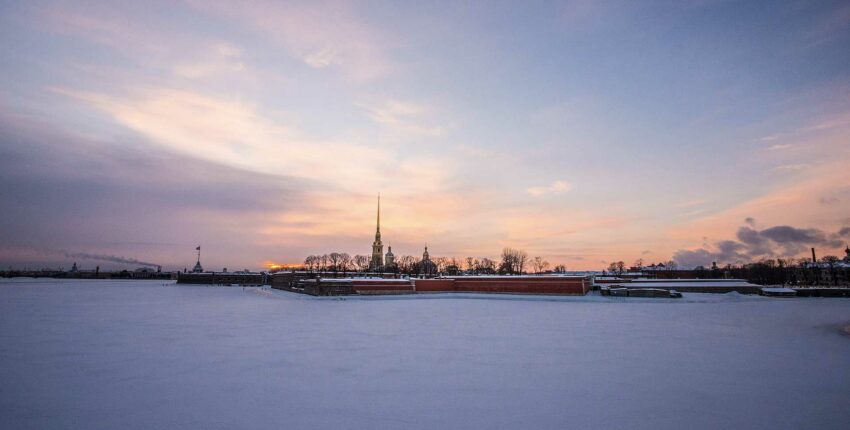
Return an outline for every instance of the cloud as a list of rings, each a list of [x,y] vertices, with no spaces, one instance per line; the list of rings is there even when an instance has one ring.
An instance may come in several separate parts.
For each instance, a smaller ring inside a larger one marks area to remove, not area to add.
[[[561,194],[566,192],[572,189],[572,185],[566,182],[561,180],[557,180],[547,186],[543,186],[531,187],[526,190],[528,194],[533,196],[538,197],[545,195],[554,194]]]
[[[786,149],[791,147],[794,145],[790,144],[774,144],[776,145],[772,145],[767,149],[772,151],[775,150]]]
[[[822,205],[827,206],[835,204],[841,202],[839,201],[841,200],[836,197],[831,196],[827,197],[821,197],[818,202]]]
[[[807,250],[811,247],[820,246],[828,248],[839,248],[842,244],[840,238],[844,236],[850,236],[850,227],[844,227],[837,232],[830,234],[819,229],[811,228],[801,228],[785,225],[781,225],[759,230],[746,226],[740,227],[736,234],[737,241],[733,240],[724,240],[715,243],[714,249],[701,248],[693,250],[679,250],[674,253],[673,260],[683,267],[706,266],[712,262],[716,262],[720,264],[740,264],[764,258],[793,257]]]
[[[749,217],[745,218],[745,223],[751,226],[754,226],[756,221],[755,220],[753,217]]]
[[[796,242],[814,244],[822,244],[827,242],[826,234],[821,230],[810,228],[806,229],[802,229],[789,226],[775,226],[758,232],[761,236],[769,239],[777,243],[783,244]]]
[[[696,200],[692,200],[681,202],[676,204],[675,207],[680,208],[686,208],[698,206],[702,205],[707,201],[703,199],[694,199]]]
[[[0,115],[0,213],[4,214],[0,219],[0,263],[20,265],[43,261],[49,265],[67,264],[70,257],[145,255],[145,262],[160,261],[165,268],[191,263],[192,251],[199,241],[210,244],[209,262],[225,265],[223,250],[229,249],[228,262],[245,267],[256,267],[253,263],[269,257],[269,252],[284,252],[298,245],[300,237],[288,237],[285,241],[261,233],[263,227],[294,211],[311,211],[316,218],[324,216],[311,196],[316,183],[280,175],[271,175],[238,169],[170,152],[138,138],[90,139],[55,129],[42,123]],[[65,249],[69,256],[43,249]],[[216,250],[223,254],[214,258]]]
[[[240,49],[233,45],[228,43],[218,43],[210,45],[202,56],[194,61],[180,63],[174,67],[174,73],[179,76],[190,79],[195,79],[218,75],[224,75],[244,71],[245,65],[241,59],[242,54]]]
[[[705,249],[700,248],[695,250],[679,250],[674,253],[671,259],[676,262],[680,268],[693,268],[699,266],[707,267],[712,261],[717,261],[715,254]]]
[[[416,137],[420,136],[433,137],[439,137],[445,135],[446,128],[434,125],[430,125],[427,117],[429,109],[421,105],[413,103],[396,100],[385,100],[379,103],[370,104],[364,103],[359,104],[359,107],[366,111],[370,118],[380,125],[405,135]]]
[[[226,18],[266,35],[272,42],[280,46],[308,66],[317,69],[337,69],[357,80],[371,80],[385,76],[395,67],[385,53],[385,46],[394,39],[382,34],[359,17],[357,8],[344,2],[281,2],[267,1],[241,2],[222,0],[190,0],[189,4],[194,8]]]
[[[314,138],[286,124],[285,118],[272,117],[253,103],[170,88],[140,88],[126,95],[110,95],[64,89],[54,91],[80,101],[111,116],[118,123],[144,136],[151,142],[182,154],[233,167],[266,174],[290,176],[329,183],[336,188],[392,190],[393,185],[400,187],[412,184],[439,186],[449,164],[444,162],[441,169],[420,169],[424,165],[429,166],[437,157],[431,156],[399,161],[395,153],[351,140],[339,140]]]
[[[804,163],[797,163],[793,164],[786,164],[777,166],[772,169],[775,171],[800,171],[808,169],[810,166],[810,164]]]

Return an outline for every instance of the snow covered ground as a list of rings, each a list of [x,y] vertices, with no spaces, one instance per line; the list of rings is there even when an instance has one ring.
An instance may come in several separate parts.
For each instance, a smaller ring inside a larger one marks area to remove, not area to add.
[[[462,295],[338,299],[309,297],[272,290],[175,285],[169,282],[24,280],[0,280],[0,427],[4,429],[243,429],[452,428],[491,429],[602,428],[661,429],[850,429],[850,337],[841,331],[850,321],[850,299],[787,298],[686,294],[682,300],[591,297],[552,298]]]

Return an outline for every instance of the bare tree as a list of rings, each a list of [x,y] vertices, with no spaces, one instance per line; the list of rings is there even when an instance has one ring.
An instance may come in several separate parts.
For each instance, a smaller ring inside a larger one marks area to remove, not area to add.
[[[611,262],[608,267],[608,271],[613,275],[620,275],[624,272],[625,268],[625,263],[622,261],[618,261],[614,262]]]
[[[330,269],[335,272],[339,270],[339,264],[341,260],[341,254],[337,252],[333,252],[328,255],[328,264]]]
[[[496,269],[497,267],[496,262],[490,259],[485,257],[480,260],[476,260],[475,263],[476,264],[475,269],[479,274],[483,273],[484,274],[492,274],[496,273]]]
[[[548,262],[544,260],[540,256],[536,256],[531,259],[531,264],[536,274],[537,273],[541,273],[545,271],[549,266]]]
[[[304,264],[307,269],[311,272],[315,271],[317,264],[317,257],[314,255],[310,255],[305,258]]]
[[[398,267],[399,272],[402,273],[408,274],[412,271],[412,266],[415,262],[415,257],[408,255],[403,255],[396,258],[395,261]]]
[[[340,269],[344,272],[344,274],[349,270],[350,270],[352,262],[352,257],[347,253],[340,253],[339,261],[339,265]]]
[[[477,260],[472,257],[465,257],[465,266],[467,271],[473,274],[474,274],[475,269],[476,265],[476,261]]]
[[[353,261],[354,265],[358,271],[362,272],[368,269],[369,263],[369,257],[365,255],[358,254],[353,257]]]
[[[528,260],[528,255],[525,251],[521,250],[517,250],[517,254],[516,261],[517,265],[516,269],[519,274],[523,274],[526,265]]]
[[[520,274],[523,272],[524,268],[528,261],[528,255],[524,250],[509,248],[504,248],[501,256],[502,260],[499,266],[499,272],[513,274],[515,273]]]
[[[437,258],[432,258],[432,260],[436,265],[437,273],[443,273],[448,265],[449,263],[449,259],[445,257],[435,257]]]

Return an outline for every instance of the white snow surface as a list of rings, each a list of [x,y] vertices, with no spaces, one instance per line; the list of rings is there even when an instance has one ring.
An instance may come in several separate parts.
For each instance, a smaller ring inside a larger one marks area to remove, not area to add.
[[[560,429],[850,429],[850,337],[841,330],[850,323],[850,299],[775,298],[729,294],[687,294],[677,300],[583,297],[558,297],[451,294],[357,298],[317,298],[261,288],[187,286],[160,281],[0,280],[0,429]]]

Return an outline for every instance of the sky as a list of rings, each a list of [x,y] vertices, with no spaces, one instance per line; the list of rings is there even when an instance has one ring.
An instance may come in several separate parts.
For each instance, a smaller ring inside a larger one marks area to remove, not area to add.
[[[681,267],[806,256],[814,246],[820,255],[842,255],[850,236],[850,3],[843,1],[756,1],[372,2],[237,2],[208,0],[126,2],[0,1],[0,267],[132,267],[156,263],[169,270],[191,267],[199,244],[206,269],[258,269],[269,263],[299,263],[308,255],[335,252],[369,255],[375,231],[376,197],[381,194],[382,241],[397,255],[420,255],[426,243],[433,256],[497,258],[504,247],[518,248],[572,270],[602,269],[612,261],[677,262]]]

